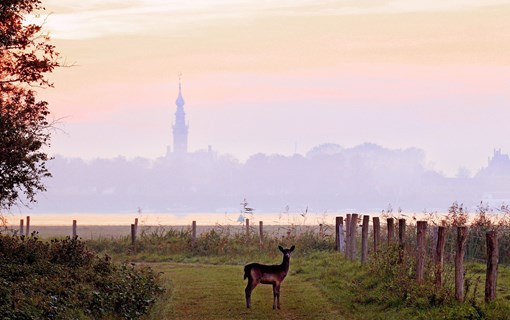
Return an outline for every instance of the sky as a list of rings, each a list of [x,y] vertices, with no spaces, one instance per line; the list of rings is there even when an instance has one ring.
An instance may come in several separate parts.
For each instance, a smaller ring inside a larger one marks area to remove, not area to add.
[[[60,68],[49,76],[56,88],[41,90],[40,97],[48,101],[53,115],[60,123],[53,137],[49,153],[88,159],[119,156],[156,158],[164,155],[172,140],[171,133],[180,74],[189,130],[190,151],[212,148],[222,154],[228,153],[243,161],[255,153],[304,154],[316,145],[330,142],[349,148],[369,141],[394,150],[415,147],[425,150],[428,167],[453,177],[461,166],[473,173],[485,166],[495,147],[510,154],[510,18],[510,1],[484,0],[413,0],[273,1],[251,0],[186,1],[168,0],[44,0],[46,11],[39,17],[28,17],[27,21],[42,21],[68,68]]]

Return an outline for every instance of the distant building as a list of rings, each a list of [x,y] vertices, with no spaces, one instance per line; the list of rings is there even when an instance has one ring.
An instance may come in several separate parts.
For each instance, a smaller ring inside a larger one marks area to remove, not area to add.
[[[504,204],[510,204],[510,156],[501,152],[501,149],[494,149],[493,157],[489,157],[487,167],[481,169],[477,175],[477,184],[483,192],[482,195],[482,201],[494,207],[498,207]]]
[[[501,149],[494,149],[493,156],[488,158],[488,163],[487,167],[482,169],[479,173],[480,176],[489,177],[510,177],[510,159],[509,155],[501,152]]]
[[[185,117],[184,106],[185,102],[182,96],[181,83],[179,78],[179,91],[178,96],[176,100],[176,104],[177,108],[175,114],[175,122],[173,125],[173,154],[186,154],[188,151],[188,136],[189,126],[186,122]],[[171,152],[170,147],[167,152],[169,156]]]

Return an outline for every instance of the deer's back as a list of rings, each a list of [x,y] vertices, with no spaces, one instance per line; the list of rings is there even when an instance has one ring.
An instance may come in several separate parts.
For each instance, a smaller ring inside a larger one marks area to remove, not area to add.
[[[261,283],[266,284],[271,284],[281,282],[286,276],[288,271],[281,265],[266,265],[257,263],[253,263],[245,266],[245,271],[246,275],[252,279],[258,279]]]

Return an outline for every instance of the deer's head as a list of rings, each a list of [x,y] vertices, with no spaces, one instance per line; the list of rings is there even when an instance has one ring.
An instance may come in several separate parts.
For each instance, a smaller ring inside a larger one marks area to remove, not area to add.
[[[278,246],[279,250],[283,253],[285,258],[289,258],[290,259],[291,252],[293,252],[295,248],[294,244],[290,249],[285,249],[281,246]]]

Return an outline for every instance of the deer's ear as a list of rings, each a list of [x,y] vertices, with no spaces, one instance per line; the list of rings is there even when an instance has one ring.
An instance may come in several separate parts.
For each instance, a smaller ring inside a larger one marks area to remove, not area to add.
[[[284,250],[282,246],[278,246],[279,250],[282,252],[284,252]]]
[[[294,245],[290,248],[290,252],[294,251],[295,247],[295,245]]]

